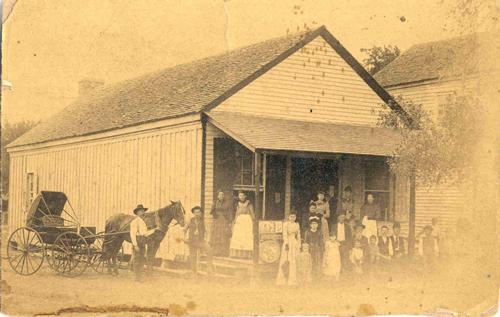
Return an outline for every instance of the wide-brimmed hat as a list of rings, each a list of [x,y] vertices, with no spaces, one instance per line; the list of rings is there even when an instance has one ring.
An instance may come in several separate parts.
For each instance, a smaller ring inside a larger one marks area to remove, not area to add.
[[[139,204],[133,211],[133,213],[137,215],[138,212],[142,210],[145,211],[149,210],[147,209],[149,208],[145,208],[142,204]]]

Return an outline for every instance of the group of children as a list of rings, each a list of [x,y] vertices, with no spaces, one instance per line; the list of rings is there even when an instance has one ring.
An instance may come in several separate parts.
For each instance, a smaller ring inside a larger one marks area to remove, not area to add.
[[[348,222],[344,225],[345,215],[340,215],[338,228],[342,227],[342,229],[333,230],[325,239],[325,232],[321,230],[322,223],[320,217],[311,216],[301,238],[300,229],[296,221],[296,213],[291,213],[284,225],[284,244],[282,250],[277,283],[281,285],[306,285],[316,281],[323,280],[338,281],[341,274],[350,272],[357,275],[370,275],[374,272],[388,269],[393,265],[399,265],[407,255],[407,247],[406,238],[401,236],[401,227],[399,223],[395,222],[392,227],[392,234],[389,236],[389,228],[384,225],[378,231],[378,236],[374,235],[366,236],[365,227],[361,222],[357,221],[353,225]],[[433,233],[433,228],[437,228],[437,220],[433,221],[433,226],[426,226],[417,237],[420,254],[424,262],[424,267],[430,269],[439,252],[439,236]],[[289,233],[293,231],[293,237]],[[290,232],[289,228],[294,228]],[[294,249],[290,248],[292,244]]]

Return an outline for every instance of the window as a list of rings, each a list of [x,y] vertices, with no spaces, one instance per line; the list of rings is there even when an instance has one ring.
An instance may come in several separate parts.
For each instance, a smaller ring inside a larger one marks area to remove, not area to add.
[[[27,173],[27,206],[29,207],[35,198],[37,194],[37,179],[34,173]]]
[[[253,175],[254,175],[253,153],[245,148],[237,146],[235,150],[237,165],[237,173],[235,181],[235,185],[246,186],[250,186],[254,184],[254,179]]]
[[[391,184],[392,182],[389,167],[385,160],[372,160],[364,162],[364,198],[366,203],[367,194],[372,194],[376,204],[380,205],[382,213],[382,220],[390,220],[393,218],[392,211],[393,213],[392,202]]]

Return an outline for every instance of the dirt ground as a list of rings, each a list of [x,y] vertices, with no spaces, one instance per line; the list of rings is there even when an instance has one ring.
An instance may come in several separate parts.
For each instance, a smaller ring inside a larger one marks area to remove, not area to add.
[[[494,283],[488,282],[492,277],[484,277],[484,283],[478,283],[478,277],[461,278],[449,270],[444,270],[428,278],[421,275],[409,278],[402,274],[386,274],[385,277],[366,281],[345,280],[331,285],[319,285],[307,288],[276,288],[271,281],[252,284],[248,281],[238,281],[196,280],[170,277],[161,272],[157,272],[142,283],[134,282],[133,277],[129,272],[125,271],[118,277],[97,274],[90,271],[77,278],[66,278],[57,276],[46,267],[34,275],[26,277],[17,275],[10,270],[7,263],[2,261],[2,312],[11,315],[55,314],[67,315],[71,312],[85,311],[89,312],[124,311],[129,313],[141,311],[153,314],[169,311],[171,315],[193,314],[198,315],[288,314],[292,315],[317,314],[346,315],[412,313],[434,312],[437,308],[446,308],[462,312],[468,310],[484,301],[488,297],[487,286],[494,287]],[[156,309],[147,311],[147,307]]]
[[[424,274],[418,266],[377,274],[377,278],[359,279],[350,276],[336,283],[325,283],[311,287],[292,288],[275,286],[273,281],[230,280],[173,278],[158,270],[141,283],[135,282],[132,273],[122,269],[120,276],[100,275],[90,269],[81,276],[74,278],[61,277],[52,272],[46,263],[34,276],[17,276],[9,266],[2,251],[2,283],[1,312],[10,315],[61,314],[81,316],[80,312],[94,313],[114,312],[119,315],[154,315],[163,314],[178,315],[254,315],[263,314],[310,315],[314,314],[344,316],[376,314],[409,314],[434,312],[440,307],[459,312],[469,311],[479,305],[490,307],[496,302],[498,294],[498,271],[474,271],[479,265],[464,259],[460,262],[450,259],[443,261],[433,274]]]

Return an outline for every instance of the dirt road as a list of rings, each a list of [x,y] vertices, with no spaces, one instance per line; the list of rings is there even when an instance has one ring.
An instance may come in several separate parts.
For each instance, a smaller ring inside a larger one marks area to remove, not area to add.
[[[10,315],[52,314],[66,308],[71,308],[96,312],[113,309],[129,311],[138,311],[146,307],[162,309],[168,309],[171,315],[194,314],[198,315],[241,314],[324,314],[347,315],[366,313],[388,314],[393,313],[413,313],[434,311],[438,307],[463,311],[483,301],[485,297],[485,283],[477,283],[478,277],[458,278],[450,268],[428,278],[418,274],[411,278],[404,274],[388,274],[369,281],[345,280],[332,285],[318,285],[307,288],[279,288],[274,286],[272,282],[260,282],[253,285],[247,280],[241,281],[196,280],[169,277],[159,271],[142,283],[135,283],[131,274],[124,270],[119,277],[97,274],[90,271],[77,278],[66,278],[57,276],[45,267],[35,275],[26,277],[13,274],[5,260],[2,263],[2,311]],[[64,310],[60,312],[65,315],[73,310]],[[484,277],[485,282],[492,277]]]

